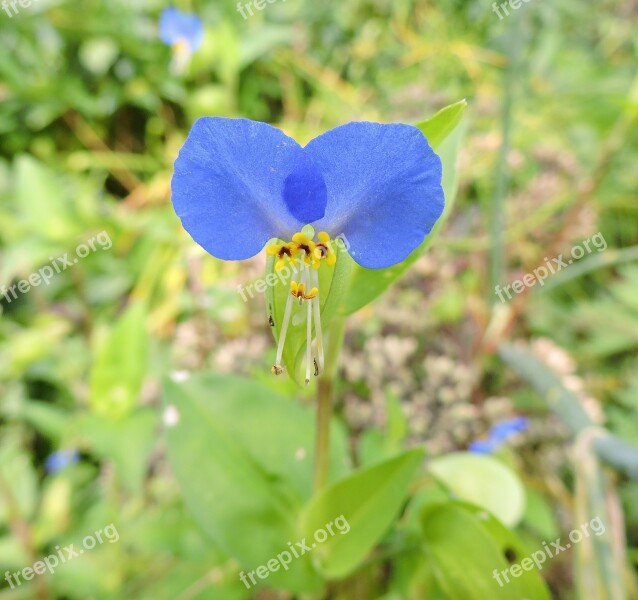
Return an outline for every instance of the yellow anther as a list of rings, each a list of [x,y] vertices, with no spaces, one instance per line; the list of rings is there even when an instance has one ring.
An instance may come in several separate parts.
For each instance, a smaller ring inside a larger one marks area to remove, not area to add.
[[[271,256],[277,256],[278,260],[275,264],[275,270],[278,271],[284,267],[286,263],[286,257],[293,266],[297,263],[311,266],[315,269],[319,269],[323,260],[329,266],[334,266],[337,260],[337,256],[332,247],[332,242],[327,232],[319,232],[317,235],[319,241],[315,242],[302,232],[297,232],[292,237],[292,241],[284,244],[275,244],[271,245],[266,248],[267,254]]]
[[[291,283],[290,292],[292,296],[301,300],[310,300],[316,297],[318,293],[318,288],[314,287],[306,294],[305,291],[305,287],[304,283],[298,283],[292,280]]]
[[[314,256],[313,267],[319,268],[321,260],[326,260],[326,264],[333,266],[336,262],[337,258],[335,253],[333,250],[329,234],[325,232],[319,232],[318,237],[319,241],[316,245],[314,252]]]
[[[301,254],[300,260],[301,260],[308,265],[312,265],[314,261],[314,254],[316,246],[316,243],[311,240],[303,232],[296,232],[292,238],[292,243],[296,246],[297,252]]]
[[[285,244],[274,244],[266,247],[266,251],[268,255],[273,256],[277,255],[278,259],[275,265],[275,270],[278,271],[284,267],[286,257],[293,265],[295,261],[294,255],[295,256],[298,250],[296,244],[289,242]]]

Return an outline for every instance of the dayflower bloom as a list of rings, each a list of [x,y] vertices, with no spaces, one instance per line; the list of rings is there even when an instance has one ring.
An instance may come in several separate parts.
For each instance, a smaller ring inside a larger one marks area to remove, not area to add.
[[[332,244],[339,235],[348,241],[348,253],[362,267],[377,269],[390,267],[402,261],[423,241],[443,211],[444,199],[441,183],[441,162],[419,129],[410,125],[354,122],[333,129],[312,140],[304,147],[273,126],[244,119],[203,117],[194,124],[177,158],[172,183],[172,198],[175,211],[192,238],[213,256],[226,260],[242,260],[254,256],[271,240],[266,252],[275,258],[277,271],[289,263],[293,267],[290,288],[279,335],[274,374],[282,373],[282,353],[295,299],[307,307],[306,382],[309,378],[311,361],[316,373],[324,366],[320,315],[320,295],[318,271],[323,265],[330,269],[338,260]],[[317,356],[311,357],[312,321],[313,317]]]
[[[58,472],[69,466],[78,462],[79,458],[79,452],[75,449],[68,450],[64,450],[53,453],[48,456],[45,462],[45,468],[47,472],[52,473]]]
[[[173,49],[173,70],[180,71],[186,66],[191,56],[202,45],[204,30],[202,22],[196,14],[185,14],[173,7],[168,7],[161,13],[159,23],[159,33],[161,40]]]
[[[497,423],[491,428],[486,439],[472,441],[468,447],[469,450],[476,453],[487,454],[493,453],[499,448],[511,437],[517,433],[521,432],[528,428],[529,422],[526,417],[515,417],[515,418]]]

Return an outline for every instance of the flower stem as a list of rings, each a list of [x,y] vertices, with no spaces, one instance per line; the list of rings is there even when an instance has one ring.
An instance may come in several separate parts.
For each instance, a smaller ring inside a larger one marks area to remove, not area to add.
[[[328,479],[330,448],[330,427],[332,415],[332,401],[335,373],[338,365],[344,334],[345,318],[335,318],[327,335],[326,361],[325,370],[318,380],[317,397],[316,435],[315,442],[314,488],[315,494],[325,486]]]

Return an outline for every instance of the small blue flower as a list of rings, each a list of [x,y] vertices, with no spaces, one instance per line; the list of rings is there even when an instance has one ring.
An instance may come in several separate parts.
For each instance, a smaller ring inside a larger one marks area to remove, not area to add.
[[[190,54],[194,53],[201,45],[203,41],[204,28],[202,22],[198,16],[194,14],[186,14],[173,7],[168,7],[161,14],[159,22],[159,34],[162,41],[177,51],[186,51]]]
[[[495,424],[490,430],[486,439],[482,440],[475,440],[469,444],[468,449],[474,453],[489,454],[495,452],[508,439],[514,435],[527,429],[529,425],[529,420],[525,417],[515,417],[515,418]]]
[[[494,440],[489,437],[484,440],[476,440],[470,443],[468,449],[472,452],[482,454],[490,454],[494,452],[498,449],[499,444]]]
[[[173,206],[184,227],[198,244],[215,257],[226,260],[242,260],[256,255],[270,239],[278,239],[284,243],[269,245],[267,253],[277,257],[276,269],[281,269],[287,261],[293,266],[293,275],[299,271],[300,283],[292,280],[273,373],[282,373],[281,358],[293,297],[308,306],[308,324],[313,311],[318,351],[315,373],[323,367],[317,270],[322,265],[332,267],[337,260],[330,241],[342,236],[353,259],[362,267],[377,269],[390,267],[404,260],[425,238],[441,215],[444,207],[441,162],[419,129],[411,125],[353,122],[333,129],[310,141],[305,147],[270,125],[245,119],[203,117],[195,122],[177,158],[171,186]],[[306,382],[310,368],[310,351],[307,351]],[[310,347],[310,325],[307,338]]]
[[[79,452],[75,449],[72,449],[55,452],[48,456],[45,462],[46,471],[52,474],[58,472],[67,467],[78,462],[79,458]]]
[[[520,416],[509,420],[497,423],[491,428],[490,435],[496,442],[503,442],[513,435],[527,429],[529,425],[529,420],[525,417]]]

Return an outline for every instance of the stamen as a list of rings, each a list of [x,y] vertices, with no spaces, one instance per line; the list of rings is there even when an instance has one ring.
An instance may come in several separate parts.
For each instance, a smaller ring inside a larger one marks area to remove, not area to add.
[[[276,257],[275,270],[280,270],[287,260],[292,267],[292,274],[277,347],[276,361],[271,371],[277,375],[283,373],[282,359],[286,336],[292,319],[293,326],[301,326],[305,317],[306,323],[306,386],[310,381],[312,371],[316,377],[324,370],[325,360],[321,322],[321,312],[319,292],[319,267],[324,263],[331,267],[335,264],[337,257],[332,247],[329,234],[325,232],[318,232],[319,242],[314,242],[314,229],[308,226],[292,236],[292,241],[284,244],[273,244],[267,247],[267,254]],[[293,303],[296,298],[301,307],[306,300],[306,311],[293,311]],[[315,333],[315,346],[312,338],[313,320]],[[274,325],[271,311],[269,317],[269,325]]]
[[[287,294],[287,298],[281,330],[278,342],[278,344],[275,364],[272,368],[273,374],[278,375],[283,372],[283,368],[281,364],[286,335],[289,324],[292,311],[293,295],[289,293]],[[296,275],[296,270],[293,265],[293,271],[290,279]]]
[[[315,327],[316,342],[316,346],[318,362],[318,370],[322,372],[324,368],[324,353],[321,324],[320,311],[320,299],[318,291],[319,289],[319,279],[318,272],[313,270],[311,273],[313,287],[317,289],[317,294],[311,301],[313,306]]]
[[[313,300],[306,300],[307,304],[307,325],[306,356],[306,371],[305,382],[308,386],[310,382],[311,362],[312,358],[311,352],[312,350],[312,307]],[[307,284],[310,288],[310,275],[308,266],[305,264],[304,271],[304,278],[307,282]]]
[[[299,305],[301,306],[304,298],[305,293],[308,288],[307,273],[307,268],[305,264],[303,264],[302,267],[303,270],[301,276],[301,281],[302,281],[300,289],[300,293],[298,297],[299,301]]]

